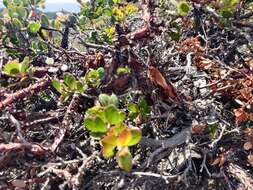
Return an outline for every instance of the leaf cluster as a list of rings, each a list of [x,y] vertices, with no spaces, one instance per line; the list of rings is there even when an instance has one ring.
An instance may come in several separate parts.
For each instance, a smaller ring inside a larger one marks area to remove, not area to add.
[[[104,94],[100,94],[97,104],[93,107],[86,111],[86,115],[84,121],[84,125],[87,130],[90,131],[91,135],[92,136],[99,139],[102,146],[102,152],[104,157],[109,158],[113,157],[115,154],[118,163],[121,168],[129,172],[132,168],[132,156],[130,152],[129,147],[136,145],[140,141],[141,137],[141,132],[139,128],[132,127],[128,127],[124,122],[126,115],[123,111],[119,110],[118,107],[119,102],[117,97],[113,94],[109,96],[110,95]]]

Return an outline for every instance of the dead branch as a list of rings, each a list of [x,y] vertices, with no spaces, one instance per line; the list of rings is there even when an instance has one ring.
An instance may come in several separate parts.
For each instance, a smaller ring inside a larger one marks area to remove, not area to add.
[[[239,166],[233,163],[229,163],[228,167],[226,168],[228,173],[232,176],[236,178],[238,180],[239,180],[241,188],[239,189],[253,189],[253,180],[252,175],[251,175],[245,170]]]
[[[14,93],[9,95],[6,99],[0,102],[0,111],[14,103],[27,97],[34,95],[34,94],[43,90],[47,88],[51,83],[51,81],[49,77],[47,76],[37,82],[37,83],[26,88],[18,91]]]
[[[6,144],[2,143],[0,145],[0,152],[7,152],[20,151],[22,150],[30,152],[37,155],[42,155],[46,153],[47,151],[47,149],[46,148],[36,144],[28,143],[10,143]]]

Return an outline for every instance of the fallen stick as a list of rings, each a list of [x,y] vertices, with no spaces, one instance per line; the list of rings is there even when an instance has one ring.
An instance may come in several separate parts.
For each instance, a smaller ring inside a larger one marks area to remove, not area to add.
[[[10,152],[23,150],[28,151],[32,153],[37,155],[41,155],[45,154],[46,151],[47,153],[47,149],[39,145],[30,143],[26,142],[28,143],[7,143],[9,144],[1,143],[0,146],[0,153],[6,152]]]

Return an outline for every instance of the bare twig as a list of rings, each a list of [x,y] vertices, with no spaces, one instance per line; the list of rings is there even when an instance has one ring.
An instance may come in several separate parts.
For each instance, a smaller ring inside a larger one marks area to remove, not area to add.
[[[67,131],[69,131],[72,127],[72,123],[71,119],[72,115],[77,109],[79,104],[80,98],[80,94],[74,94],[69,106],[67,110],[63,119],[62,125],[54,140],[53,144],[51,146],[51,150],[54,152],[57,148],[59,145],[63,140]]]
[[[22,143],[27,143],[27,142],[23,136],[21,129],[21,125],[19,121],[12,115],[9,113],[7,113],[7,116],[13,125],[16,127],[16,131],[18,136]]]

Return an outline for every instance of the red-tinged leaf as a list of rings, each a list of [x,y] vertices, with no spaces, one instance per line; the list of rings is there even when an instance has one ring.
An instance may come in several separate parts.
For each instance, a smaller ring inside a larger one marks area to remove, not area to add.
[[[117,145],[120,146],[128,146],[128,143],[131,141],[132,135],[129,129],[128,130],[127,128],[123,130],[119,135],[117,141]]]
[[[123,146],[131,146],[135,145],[140,141],[141,137],[141,133],[140,129],[136,128],[130,128],[132,129],[127,128],[121,132],[118,137],[117,145],[122,147]]]
[[[114,91],[118,92],[122,92],[128,88],[129,86],[130,79],[131,79],[129,75],[128,74],[124,74],[126,75],[121,76],[114,81],[113,83],[113,87]]]
[[[241,97],[248,101],[252,98],[252,92],[253,88],[247,87],[245,88],[244,88],[240,90],[239,90]]]
[[[109,131],[111,131],[109,133],[114,135],[117,136],[123,131],[126,127],[124,123],[122,123],[113,127],[111,127]]]
[[[160,72],[159,70],[152,66],[149,66],[148,70],[149,72],[149,77],[151,81],[163,88],[164,91],[167,96],[173,99],[177,98],[177,94],[174,88],[170,83],[168,84],[163,76]]]

